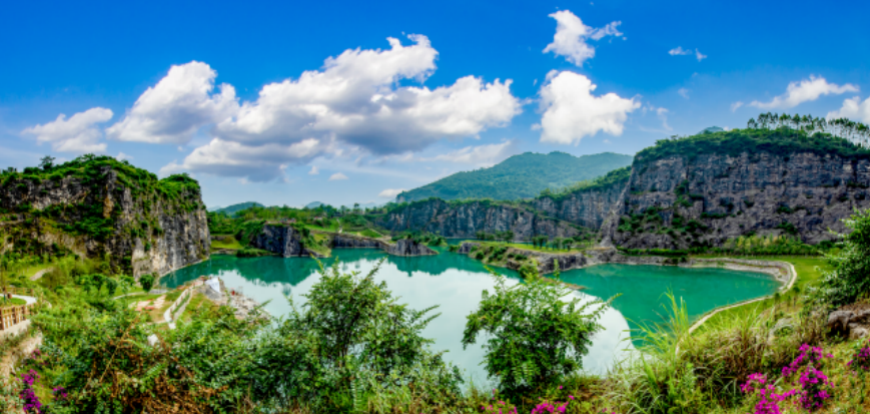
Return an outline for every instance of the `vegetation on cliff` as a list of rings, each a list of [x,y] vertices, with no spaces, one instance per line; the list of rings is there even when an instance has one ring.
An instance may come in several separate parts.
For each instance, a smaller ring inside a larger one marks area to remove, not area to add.
[[[401,193],[397,198],[400,202],[418,201],[434,197],[446,200],[490,198],[496,200],[516,200],[535,197],[544,189],[558,190],[573,185],[578,181],[589,180],[630,164],[633,157],[628,155],[605,153],[577,157],[561,152],[552,152],[548,154],[526,153],[513,156],[492,167],[466,172],[460,172],[419,188]]]
[[[536,199],[549,198],[557,202],[564,200],[575,194],[580,193],[605,190],[614,187],[623,188],[628,181],[631,175],[631,166],[627,166],[609,172],[602,176],[589,180],[583,180],[557,191],[545,189]]]
[[[692,161],[701,154],[713,154],[726,155],[735,157],[745,153],[753,155],[763,152],[786,156],[797,153],[806,152],[822,155],[835,155],[846,158],[857,159],[870,159],[870,149],[866,149],[868,129],[865,125],[841,120],[826,121],[822,119],[796,115],[792,117],[787,115],[763,114],[756,120],[751,118],[747,128],[720,132],[704,133],[686,137],[675,137],[657,141],[655,145],[644,149],[636,154],[634,164],[638,165],[661,159],[678,156]]]

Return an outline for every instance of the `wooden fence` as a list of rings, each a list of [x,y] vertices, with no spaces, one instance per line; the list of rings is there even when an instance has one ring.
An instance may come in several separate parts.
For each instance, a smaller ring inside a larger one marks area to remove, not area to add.
[[[0,308],[0,331],[3,331],[15,325],[28,319],[28,317],[34,313],[34,309],[33,308],[35,304],[23,305]]]

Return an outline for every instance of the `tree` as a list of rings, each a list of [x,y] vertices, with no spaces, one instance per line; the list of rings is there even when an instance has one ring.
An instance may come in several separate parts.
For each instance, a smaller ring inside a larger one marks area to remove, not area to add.
[[[513,286],[507,286],[505,278],[493,272],[496,281],[494,294],[484,290],[479,308],[468,316],[462,343],[464,347],[474,343],[481,332],[487,333],[489,338],[483,347],[485,351],[485,367],[489,375],[497,381],[502,391],[516,394],[555,385],[561,377],[582,368],[582,357],[588,353],[592,335],[602,329],[597,321],[610,302],[594,301],[583,303],[578,295],[566,301],[571,291],[562,285],[553,283],[530,273],[523,282]]]
[[[53,164],[55,160],[55,158],[47,155],[48,156],[43,157],[40,162],[40,167],[44,170],[50,170],[53,166]]]
[[[830,254],[825,257],[833,270],[823,272],[822,285],[819,299],[830,307],[834,308],[844,305],[854,303],[857,299],[870,295],[870,241],[870,209],[862,211],[857,211],[848,219],[843,220],[846,227],[851,229],[851,233],[839,235],[843,242],[842,248],[836,253]]]
[[[147,274],[140,276],[139,281],[139,282],[143,289],[146,293],[150,291],[153,286],[153,284],[155,280],[154,276],[151,274]]]

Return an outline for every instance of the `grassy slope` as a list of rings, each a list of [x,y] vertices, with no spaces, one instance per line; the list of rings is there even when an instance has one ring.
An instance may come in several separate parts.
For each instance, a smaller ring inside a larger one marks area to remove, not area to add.
[[[823,270],[827,270],[828,266],[823,257],[791,256],[782,256],[760,257],[756,256],[748,257],[735,256],[739,259],[782,261],[790,263],[795,267],[798,277],[793,288],[781,298],[779,304],[785,310],[793,308],[797,300],[797,288],[801,293],[806,292],[807,288],[819,280]],[[730,309],[720,312],[713,316],[698,329],[704,330],[706,326],[714,326],[719,324],[724,320],[745,317],[754,311],[759,311],[773,307],[775,303],[773,297],[765,300],[752,303]],[[723,256],[705,255],[694,256],[713,258]]]
[[[406,201],[420,200],[435,197],[446,200],[491,198],[497,200],[512,200],[535,197],[548,188],[556,190],[570,186],[579,181],[588,180],[604,175],[608,172],[631,164],[632,157],[628,155],[605,153],[576,157],[562,152],[554,152],[547,154],[525,153],[511,157],[501,163],[489,168],[457,173],[432,183],[403,193],[399,196]]]

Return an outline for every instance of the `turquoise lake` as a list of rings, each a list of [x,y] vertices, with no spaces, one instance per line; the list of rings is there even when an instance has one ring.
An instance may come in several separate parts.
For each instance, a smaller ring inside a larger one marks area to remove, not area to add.
[[[668,290],[685,300],[691,317],[696,317],[714,308],[773,293],[780,284],[766,274],[733,271],[715,268],[695,269],[655,266],[639,266],[608,264],[562,272],[562,280],[587,288],[574,293],[585,300],[604,299],[621,294],[598,322],[606,328],[594,337],[590,352],[584,359],[584,370],[594,373],[603,373],[633,345],[630,330],[638,327],[637,323],[661,322],[667,310],[662,307]],[[479,336],[478,343],[463,350],[461,340],[467,315],[477,308],[483,290],[490,289],[494,284],[493,278],[480,262],[458,254],[443,251],[437,256],[409,257],[389,256],[378,250],[333,249],[333,257],[322,261],[328,267],[337,258],[343,271],[359,271],[366,275],[382,257],[386,259],[375,278],[386,282],[389,289],[404,302],[417,309],[440,305],[434,312],[442,313],[424,330],[424,335],[434,339],[433,350],[447,350],[446,358],[465,372],[465,377],[479,384],[488,383],[485,372],[480,364],[484,354]],[[285,315],[291,308],[285,296],[291,296],[298,307],[305,303],[304,296],[320,278],[318,262],[309,258],[283,258],[277,257],[243,258],[216,255],[207,261],[178,270],[160,279],[160,284],[172,288],[201,276],[217,276],[223,279],[226,286],[237,290],[261,302],[270,301],[265,308],[275,317]],[[511,283],[520,283],[517,274],[511,270],[496,268],[497,272],[508,277]]]

